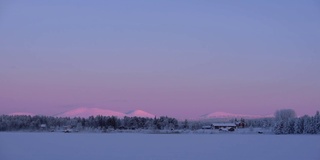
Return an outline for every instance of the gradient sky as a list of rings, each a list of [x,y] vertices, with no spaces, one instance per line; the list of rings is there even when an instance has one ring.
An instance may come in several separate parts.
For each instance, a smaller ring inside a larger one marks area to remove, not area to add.
[[[102,1],[59,0],[51,1],[33,0],[29,1],[19,0],[1,0],[0,5],[0,114],[7,114],[13,112],[28,112],[51,115],[78,107],[98,107],[123,112],[135,109],[141,109],[157,115],[167,115],[180,118],[193,117],[212,112],[219,111],[247,114],[272,114],[275,110],[283,108],[292,108],[299,114],[314,114],[320,107],[320,1],[249,1],[164,1]]]

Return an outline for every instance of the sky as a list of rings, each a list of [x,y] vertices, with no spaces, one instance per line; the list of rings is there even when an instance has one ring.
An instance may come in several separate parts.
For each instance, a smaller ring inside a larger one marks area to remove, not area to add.
[[[136,109],[144,110],[156,115],[166,115],[181,118],[195,117],[208,113],[220,111],[242,114],[257,114],[262,115],[273,114],[277,109],[288,108],[294,109],[298,115],[313,115],[320,107],[320,2],[315,0],[295,1],[290,0],[278,1],[274,0],[268,1],[211,1],[207,0],[193,1],[140,1],[109,1],[99,0],[95,1],[75,0],[64,1],[60,0],[50,1],[32,0],[28,1],[18,0],[1,0],[0,5],[0,114],[8,114],[14,112],[29,112],[37,114],[51,115],[79,107],[96,107],[123,112]]]

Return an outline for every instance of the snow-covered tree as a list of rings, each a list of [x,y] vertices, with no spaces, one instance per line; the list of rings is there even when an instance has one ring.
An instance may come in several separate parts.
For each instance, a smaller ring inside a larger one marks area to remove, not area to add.
[[[275,134],[283,134],[284,132],[283,133],[284,125],[285,121],[277,121],[274,126],[273,131]]]
[[[186,118],[182,125],[182,128],[185,129],[189,129],[189,123],[187,119]]]
[[[296,114],[294,110],[290,109],[283,109],[281,110],[277,110],[275,113],[275,117],[276,121],[288,121],[290,119],[296,118]]]
[[[297,118],[296,120],[295,118],[294,129],[294,134],[303,134],[304,130],[304,119],[302,118]]]
[[[291,109],[283,109],[275,112],[275,121],[274,129],[273,129],[275,134],[293,134],[294,132],[295,121],[296,115],[295,111]]]
[[[319,111],[317,111],[314,117],[315,125],[316,129],[315,129],[317,134],[320,134],[320,115]]]
[[[314,119],[314,117],[304,116],[304,133],[307,134],[316,134],[316,127]]]
[[[288,121],[284,121],[283,126],[283,132],[282,130],[283,134],[293,134],[294,133],[295,119],[289,119]]]

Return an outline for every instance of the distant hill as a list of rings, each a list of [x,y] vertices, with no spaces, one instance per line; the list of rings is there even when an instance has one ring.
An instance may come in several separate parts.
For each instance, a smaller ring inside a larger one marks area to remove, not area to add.
[[[33,116],[36,114],[25,112],[14,112],[16,113],[11,113],[8,115],[14,115],[12,116],[17,115],[24,115]]]
[[[96,116],[100,115],[105,116],[115,116],[119,118],[122,118],[126,116],[131,117],[135,117],[133,116],[140,117],[144,117],[153,118],[156,116],[152,114],[144,111],[142,110],[135,110],[125,113],[123,113],[106,109],[96,108],[92,108],[80,107],[82,108],[78,108],[55,115],[57,117],[80,117],[87,118],[91,116]]]
[[[54,115],[56,117],[69,117],[73,118],[74,117],[78,117],[87,118],[91,116],[99,116],[97,115],[106,116],[115,116],[119,118],[122,118],[126,116],[129,117],[142,117],[153,118],[156,116],[155,115],[142,110],[134,110],[124,113],[106,109],[99,108],[81,107],[79,108],[73,109],[65,112]],[[266,116],[258,115],[234,114],[233,113],[221,112],[212,112],[214,113],[210,113],[202,115],[196,118],[192,118],[189,120],[228,120],[237,118],[238,119],[242,118],[247,119],[253,119],[264,118],[273,117],[273,115],[264,115]],[[15,112],[8,115],[28,115],[33,116],[36,114],[24,112]]]
[[[212,113],[205,114],[199,117],[199,119],[232,119],[237,118],[237,119],[241,118],[248,119],[253,119],[262,118],[273,117],[272,115],[268,115],[264,116],[260,115],[252,115],[236,114],[224,112],[214,112]]]
[[[114,111],[105,109],[96,108],[92,108],[80,107],[82,108],[78,108],[67,111],[60,114],[56,115],[56,117],[78,117],[87,118],[91,116],[99,116],[97,115],[106,116],[115,116],[121,118],[122,118],[126,115],[123,113]]]
[[[156,116],[152,114],[144,111],[142,110],[134,110],[126,113],[126,116],[131,117],[142,117],[153,118]]]

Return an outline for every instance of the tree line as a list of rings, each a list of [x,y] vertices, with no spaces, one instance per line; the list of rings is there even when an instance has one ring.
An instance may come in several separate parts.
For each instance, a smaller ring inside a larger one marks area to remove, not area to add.
[[[274,118],[267,118],[250,120],[246,120],[246,124],[247,126],[256,127],[267,128],[271,128],[274,133],[277,134],[320,134],[320,115],[318,110],[314,116],[310,116],[306,115],[298,118],[294,110],[290,109],[282,109],[284,110],[279,110],[275,112]]]
[[[179,121],[174,118],[164,116],[152,118],[138,117],[130,117],[118,118],[113,116],[109,117],[105,116],[91,116],[88,118],[82,118],[78,117],[74,118],[64,117],[38,116],[15,115],[17,116],[4,115],[0,115],[0,131],[17,131],[22,130],[29,131],[50,130],[52,131],[65,129],[67,127],[78,131],[89,130],[87,131],[98,130],[134,130],[138,129],[153,130],[173,130],[177,129],[190,130],[199,130],[205,125],[210,125],[210,122],[196,121],[187,121],[189,120]],[[264,128],[272,130],[276,134],[320,134],[320,115],[318,110],[314,116],[307,116],[297,117],[295,111],[291,109],[285,109],[283,110],[279,110],[275,112],[275,116],[271,118],[251,119],[241,119],[240,122],[243,122],[245,128]],[[231,122],[237,123],[237,120],[232,120]]]
[[[14,115],[16,116],[4,115],[0,115],[0,131],[13,131],[24,130],[28,131],[47,130],[60,130],[66,128],[71,128],[79,131],[82,130],[93,130],[97,129],[101,130],[108,129],[115,129],[124,130],[131,129],[129,130],[142,129],[150,129],[159,130],[170,129],[174,129],[179,127],[177,119],[164,116],[158,118],[130,117],[125,117],[121,119],[114,116],[91,116],[88,118],[83,118],[77,117],[73,118],[65,117],[38,116]]]
[[[297,118],[293,110],[282,110],[282,114],[281,111],[276,112],[275,116],[276,120],[275,124],[273,129],[275,134],[319,134],[320,132],[320,115],[318,110],[314,116],[309,116],[307,115]]]

